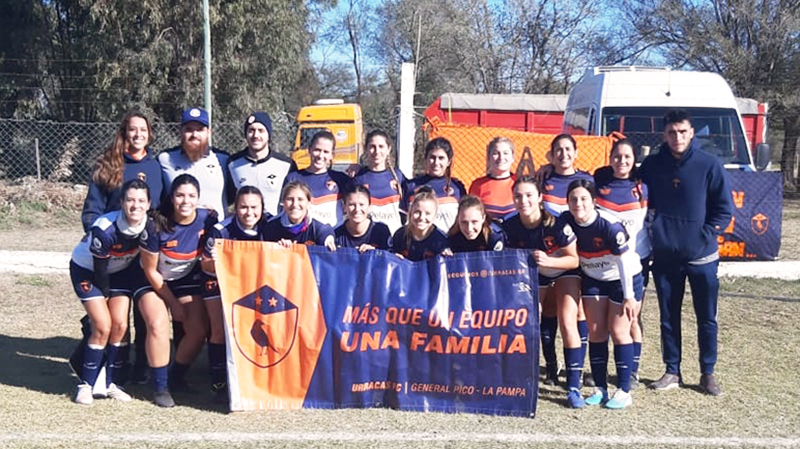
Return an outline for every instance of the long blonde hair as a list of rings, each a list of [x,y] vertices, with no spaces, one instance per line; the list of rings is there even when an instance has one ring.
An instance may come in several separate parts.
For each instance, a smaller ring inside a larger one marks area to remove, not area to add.
[[[436,195],[433,189],[428,186],[421,186],[414,192],[413,199],[409,207],[408,213],[409,217],[405,227],[405,240],[406,248],[410,247],[412,240],[412,229],[413,225],[411,221],[411,217],[415,208],[416,208],[421,201],[432,201],[438,212],[438,203]],[[435,228],[435,223],[430,225]]]
[[[148,131],[148,138],[146,146],[148,146],[152,143],[153,135],[152,127],[150,121],[144,113],[137,111],[129,111],[124,117],[115,133],[111,143],[106,148],[103,153],[95,162],[92,177],[92,181],[104,190],[109,191],[119,188],[122,184],[124,169],[124,154],[127,150],[129,146],[127,139],[127,129],[132,118],[140,118],[145,121]]]

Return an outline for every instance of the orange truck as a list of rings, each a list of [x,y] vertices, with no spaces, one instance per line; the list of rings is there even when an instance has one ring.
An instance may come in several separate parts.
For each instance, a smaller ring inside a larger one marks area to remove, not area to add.
[[[363,120],[361,107],[354,103],[347,103],[339,99],[318,100],[311,105],[301,108],[297,116],[297,130],[292,157],[300,170],[310,165],[308,146],[314,134],[326,130],[331,132],[336,140],[333,164],[340,167],[358,163],[363,151]]]

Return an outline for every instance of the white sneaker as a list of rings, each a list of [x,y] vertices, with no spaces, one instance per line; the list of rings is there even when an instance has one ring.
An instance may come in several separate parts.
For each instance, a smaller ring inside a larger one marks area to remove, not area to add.
[[[132,397],[127,393],[119,387],[118,387],[113,383],[107,387],[106,396],[108,398],[114,399],[119,401],[126,402],[132,401]]]
[[[86,383],[82,383],[77,386],[76,395],[75,393],[74,402],[78,404],[87,405],[91,405],[94,399],[92,392],[92,387]]]
[[[624,409],[632,404],[632,398],[631,394],[620,389],[618,389],[609,401],[605,403],[605,407],[611,409]]]

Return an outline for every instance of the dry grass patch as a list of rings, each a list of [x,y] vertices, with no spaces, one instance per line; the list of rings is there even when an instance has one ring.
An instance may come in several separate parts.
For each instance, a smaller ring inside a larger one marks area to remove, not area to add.
[[[779,291],[781,297],[800,298],[800,285],[792,282],[753,280],[723,281],[722,291],[750,295],[754,298],[722,296],[720,303],[720,358],[717,370],[725,395],[714,399],[697,392],[698,370],[694,319],[688,296],[684,309],[684,374],[688,388],[659,393],[641,388],[634,393],[634,406],[618,413],[602,409],[570,410],[564,406],[565,391],[557,388],[541,388],[537,418],[533,419],[433,413],[415,413],[386,410],[310,410],[228,414],[205,393],[206,373],[204,356],[196,361],[189,378],[199,390],[195,395],[175,395],[179,406],[167,411],[150,404],[148,386],[131,386],[135,401],[126,405],[101,399],[88,408],[69,402],[75,384],[65,360],[79,337],[78,319],[84,314],[65,275],[47,277],[0,274],[0,344],[4,359],[0,367],[0,446],[27,447],[283,447],[288,445],[304,447],[396,447],[400,444],[429,447],[562,447],[618,447],[629,443],[644,448],[703,446],[717,447],[729,445],[733,438],[750,438],[741,446],[776,445],[781,439],[800,446],[800,390],[791,387],[800,353],[800,333],[796,332],[796,317],[800,315],[800,302],[764,300]],[[657,378],[662,374],[658,339],[657,306],[653,292],[648,292],[645,309],[645,342],[642,371],[645,383]],[[413,436],[426,437],[424,444],[413,443]]]

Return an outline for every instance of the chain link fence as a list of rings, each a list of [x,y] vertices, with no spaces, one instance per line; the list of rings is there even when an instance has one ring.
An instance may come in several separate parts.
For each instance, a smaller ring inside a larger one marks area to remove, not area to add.
[[[119,123],[82,123],[0,119],[0,179],[11,180],[27,177],[58,182],[88,183],[95,160],[110,143],[118,127]],[[238,152],[246,146],[242,123],[217,123],[213,125],[212,142],[214,146],[230,153]],[[153,127],[153,142],[151,146],[156,153],[177,146],[180,142],[180,123],[154,122]],[[288,154],[293,137],[292,123],[279,113],[272,123],[275,137],[271,142],[271,147]]]

